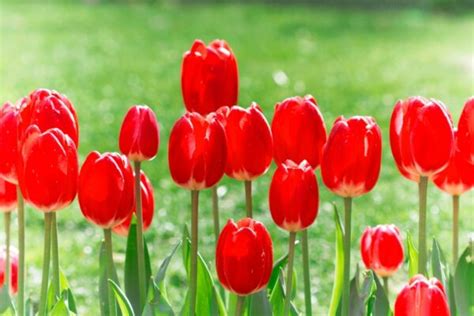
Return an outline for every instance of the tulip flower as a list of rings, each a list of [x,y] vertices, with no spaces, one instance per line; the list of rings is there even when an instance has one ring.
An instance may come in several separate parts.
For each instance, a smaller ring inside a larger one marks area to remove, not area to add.
[[[16,163],[17,165],[18,149],[18,128],[20,120],[18,107],[8,102],[0,108],[0,177],[14,184],[18,183]]]
[[[457,144],[459,149],[469,163],[474,164],[474,97],[470,97],[465,104],[461,115],[459,120],[458,127],[458,140]]]
[[[450,316],[450,311],[445,290],[440,281],[435,278],[428,280],[422,275],[413,276],[408,283],[401,291],[396,298],[394,310],[394,316]]]
[[[324,149],[321,164],[321,172],[324,184],[334,193],[344,198],[345,211],[344,228],[344,284],[342,300],[342,316],[348,316],[349,310],[350,254],[352,199],[368,192],[375,186],[380,172],[382,143],[380,128],[372,117],[356,116],[348,119],[340,116],[335,122]]]
[[[197,257],[198,249],[197,245],[198,239],[198,208],[199,190],[209,188],[215,185],[223,176],[226,163],[226,142],[224,129],[213,113],[205,117],[196,112],[190,113],[188,112],[178,119],[172,128],[168,145],[168,155],[169,167],[171,175],[176,184],[186,189],[191,190],[191,207],[192,211],[191,240],[191,268],[189,282],[190,311],[195,312],[197,287]]]
[[[5,256],[3,265],[5,266],[4,273],[1,269],[1,263],[0,266],[0,288],[2,283],[3,273],[5,274],[5,278],[9,280],[10,272],[10,233],[11,213],[16,206],[17,202],[16,190],[16,186],[0,177],[0,213],[4,213],[5,237]],[[15,277],[15,284],[14,293],[18,292],[17,291],[17,274]],[[18,262],[15,263],[16,267],[18,266]]]
[[[265,173],[268,169],[272,160],[272,137],[269,125],[259,105],[253,102],[249,108],[245,109],[239,106],[225,107],[220,108],[217,113],[217,117],[223,126],[225,131],[227,147],[227,160],[225,172],[229,177],[245,182],[246,194],[247,217],[252,217],[251,182]]]
[[[14,295],[18,292],[18,252],[16,248],[12,248],[8,249],[4,247],[0,251],[0,289],[5,284],[5,280],[10,280],[9,285],[11,294]]]
[[[392,113],[390,128],[390,141],[392,153],[400,173],[410,180],[418,182],[419,190],[419,247],[418,272],[422,274],[426,273],[427,252],[426,235],[426,198],[428,177],[433,176],[447,167],[454,148],[454,138],[451,118],[444,104],[436,100],[430,100],[420,97],[411,97],[406,100],[397,102]]]
[[[238,296],[237,306],[235,315],[241,315],[243,311],[243,307],[245,296],[255,293],[266,287],[269,281],[272,272],[273,260],[273,249],[271,237],[264,225],[258,221],[248,218],[244,218],[236,223],[230,219],[222,230],[218,239],[216,250],[216,268],[219,280],[223,286],[225,288]]]

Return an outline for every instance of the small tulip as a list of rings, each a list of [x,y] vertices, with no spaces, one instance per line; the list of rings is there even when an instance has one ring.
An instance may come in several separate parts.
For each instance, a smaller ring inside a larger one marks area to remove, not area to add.
[[[319,197],[318,185],[314,171],[307,161],[303,160],[299,165],[290,160],[284,163],[279,165],[274,174],[270,185],[269,200],[270,209],[273,220],[278,226],[288,231],[293,232],[300,231],[310,226],[316,218],[318,213]]]
[[[135,200],[134,191],[134,177],[132,167],[125,156],[115,153],[107,153],[101,154],[95,151],[89,154],[84,163],[81,169],[79,177],[78,199],[81,210],[86,219],[98,226],[105,229],[109,229],[120,224],[130,216],[133,210]]]
[[[8,102],[0,108],[0,176],[16,185],[18,181],[17,171],[18,149],[18,130],[20,119],[18,107]]]
[[[379,225],[373,228],[369,227],[366,228],[361,238],[360,245],[361,256],[366,268],[374,271],[379,277],[388,277],[393,275],[400,267],[403,263],[404,257],[404,253],[402,241],[399,230],[395,225]]]
[[[407,178],[414,181],[419,182],[419,176],[430,177],[446,168],[454,148],[454,142],[452,121],[447,109],[444,104],[439,101],[433,99],[429,100],[421,97],[411,97],[404,101],[398,101],[395,106],[392,114],[390,126],[390,141],[392,153],[401,174]]]
[[[268,169],[272,160],[272,137],[269,125],[259,105],[254,102],[248,109],[237,106],[227,107],[223,107],[218,110],[217,118],[221,123],[225,131],[227,147],[227,162],[225,172],[229,177],[239,180],[245,180],[250,181],[264,174]]]
[[[474,97],[470,97],[465,104],[461,115],[459,120],[458,127],[458,139],[457,144],[460,151],[464,157],[470,164],[474,164]]]
[[[271,275],[273,262],[273,249],[271,237],[263,224],[250,218],[244,218],[236,223],[230,219],[221,232],[217,243],[216,254],[216,268],[219,280],[224,287],[231,292],[242,296],[251,294],[257,292],[265,287],[269,281]]]
[[[168,155],[170,172],[173,180],[181,187],[191,190],[200,190],[211,187],[217,183],[223,176],[226,162],[226,146],[225,133],[223,128],[214,115],[202,116],[198,113],[185,113],[174,125],[170,135]]]
[[[10,247],[10,293],[14,295],[17,293],[18,289],[18,252],[16,248]],[[0,250],[0,287],[1,289],[5,282],[6,258],[6,248],[2,247]]]
[[[422,275],[415,275],[398,295],[395,302],[394,312],[394,316],[449,316],[450,312],[444,287],[443,286],[440,281],[435,278],[428,280]]]
[[[181,83],[183,97],[186,108],[190,112],[197,112],[204,115],[214,112],[219,108],[223,106],[231,106],[237,104],[238,90],[238,72],[236,59],[229,45],[223,40],[215,40],[207,46],[200,40],[195,40],[191,49],[184,54],[182,66]]]
[[[380,128],[372,117],[357,116],[347,119],[339,117],[335,122],[328,139],[323,152],[321,167],[322,176],[324,184],[333,192],[338,195],[344,197],[357,197],[370,191],[376,184],[380,172],[382,141]]]
[[[0,212],[9,212],[13,210],[16,206],[17,202],[16,186],[0,177]]]
[[[288,160],[298,163],[306,159],[314,170],[320,166],[322,150],[326,140],[326,130],[324,120],[322,115],[318,108],[316,100],[311,95],[303,97],[294,97],[286,99],[275,106],[275,112],[272,123],[272,130],[274,142],[274,158],[278,165]]]
[[[154,211],[154,196],[153,187],[150,181],[142,170],[140,174],[142,204],[143,220],[143,231],[146,231],[150,226],[153,219]],[[125,221],[118,225],[113,228],[113,231],[118,234],[124,236],[128,235],[129,229],[131,222],[133,214],[130,214]],[[137,212],[133,208],[133,213]]]
[[[151,160],[156,156],[159,146],[159,129],[155,114],[148,106],[136,105],[129,109],[125,117],[121,127],[119,139],[119,144],[121,152],[133,161],[138,161]]]

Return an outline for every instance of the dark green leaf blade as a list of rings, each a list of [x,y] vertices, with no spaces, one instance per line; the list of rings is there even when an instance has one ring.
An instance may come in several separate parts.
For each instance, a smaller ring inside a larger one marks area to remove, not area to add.
[[[335,248],[336,252],[335,259],[335,272],[333,288],[331,298],[329,311],[329,315],[336,315],[341,297],[342,293],[344,265],[344,245],[343,247],[344,234],[340,217],[335,204],[333,204],[334,208],[334,219],[336,228],[335,232],[336,242]]]
[[[474,315],[474,245],[474,241],[471,241],[470,246],[468,246],[462,254],[458,261],[454,278],[454,288],[455,298],[458,315],[463,316]]]
[[[108,281],[109,283],[109,290],[113,291],[117,302],[121,312],[123,316],[135,316],[134,311],[130,302],[123,291],[120,288],[114,281],[109,279]]]

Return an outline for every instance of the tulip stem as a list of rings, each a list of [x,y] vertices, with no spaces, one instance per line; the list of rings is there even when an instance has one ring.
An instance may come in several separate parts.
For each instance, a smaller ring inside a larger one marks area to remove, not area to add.
[[[389,301],[389,281],[388,277],[383,277],[383,288],[384,286],[386,296]]]
[[[296,233],[294,232],[290,232],[289,239],[288,263],[287,268],[286,290],[285,295],[285,300],[284,315],[287,316],[290,314],[290,307],[292,288],[292,283],[293,283],[292,279],[293,273],[294,255],[295,245]]]
[[[215,238],[216,242],[217,242],[220,230],[219,217],[219,207],[218,202],[217,185],[211,189],[212,193],[212,206],[213,216],[214,230]]]
[[[452,226],[453,234],[452,238],[453,238],[452,242],[453,262],[453,267],[455,268],[457,263],[458,255],[458,248],[459,232],[458,228],[459,216],[459,211],[460,199],[459,195],[453,195],[453,222]]]
[[[113,259],[112,238],[112,234],[111,229],[104,229],[104,236],[106,252],[107,260],[107,289],[109,305],[109,311],[111,316],[116,315],[116,307],[114,295],[113,291],[109,284],[108,280],[114,280],[114,263]]]
[[[308,235],[307,228],[301,232],[302,244],[303,263],[304,277],[304,282],[305,304],[305,311],[307,316],[313,315],[312,314],[311,289],[310,277],[309,264],[309,258],[308,239]]]
[[[142,306],[144,306],[146,299],[147,283],[146,285],[145,266],[144,248],[143,225],[142,203],[141,198],[141,182],[140,180],[141,176],[140,172],[141,168],[141,161],[134,161],[135,185],[135,199],[136,203],[137,227],[136,231],[137,245],[138,278],[139,284],[140,306],[139,310],[142,310]]]
[[[17,185],[17,200],[18,222],[18,247],[19,251],[18,268],[18,299],[17,303],[18,315],[24,315],[24,303],[25,281],[25,230],[24,207],[24,202],[22,194],[19,185]]]
[[[246,180],[245,183],[245,189],[246,207],[247,217],[252,218],[253,216],[252,196],[252,182],[248,180]]]
[[[51,235],[52,243],[52,268],[53,274],[52,278],[53,286],[56,297],[60,297],[60,278],[59,261],[58,240],[57,223],[56,216],[56,212],[51,212],[51,220],[52,237]]]
[[[40,294],[39,315],[44,316],[48,312],[46,309],[48,286],[49,275],[51,248],[51,231],[52,217],[52,213],[44,213],[44,222],[45,226],[44,235],[44,253],[43,258],[42,277],[41,290]]]
[[[236,306],[235,311],[235,316],[239,316],[243,315],[245,299],[245,296],[242,296],[238,295],[237,298]]]
[[[352,202],[352,197],[345,197],[344,200],[345,211],[344,224],[344,270],[342,304],[342,316],[349,316],[350,282],[350,264],[351,258],[350,254],[351,250],[351,224]]]
[[[426,226],[427,216],[426,212],[427,202],[427,186],[428,178],[424,176],[421,176],[419,182],[419,246],[418,269],[418,273],[426,275],[427,255],[426,230]]]
[[[199,194],[198,190],[191,191],[192,203],[192,214],[191,237],[191,256],[190,279],[189,289],[190,297],[190,308],[189,310],[191,316],[195,314],[196,301],[197,287],[197,271],[198,249],[198,210]]]
[[[4,284],[9,290],[10,286],[10,237],[11,211],[10,213],[9,211],[4,213],[4,217],[5,233],[6,249],[5,247],[6,252],[5,269]]]

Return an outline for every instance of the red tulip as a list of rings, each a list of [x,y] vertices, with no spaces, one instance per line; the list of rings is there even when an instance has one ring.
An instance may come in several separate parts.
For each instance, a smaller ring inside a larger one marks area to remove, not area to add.
[[[270,188],[269,197],[269,202],[271,214],[274,222],[280,227],[291,232],[295,232],[303,230],[310,226],[316,218],[318,213],[319,197],[318,185],[314,171],[305,159],[299,165],[288,159],[285,163],[279,165],[273,176]]]
[[[170,135],[168,155],[170,172],[173,179],[179,186],[192,190],[199,190],[211,187],[219,181],[223,177],[226,160],[226,143],[224,129],[213,114],[205,117],[197,113],[185,113],[174,125]]]
[[[195,40],[191,50],[185,53],[183,58],[181,80],[182,92],[185,105],[188,111],[195,112],[205,115],[215,111],[222,106],[231,106],[237,104],[238,90],[238,72],[236,59],[229,45],[224,40],[214,40],[208,47],[200,40]]]
[[[263,224],[250,218],[244,218],[236,223],[232,220],[229,220],[221,232],[218,239],[216,251],[216,267],[219,279],[222,285],[230,291],[238,295],[248,295],[257,292],[266,286],[271,275],[273,262],[273,249],[271,237]]]
[[[360,245],[361,256],[366,268],[374,271],[378,275],[382,277],[388,277],[393,275],[400,267],[403,263],[404,257],[404,253],[402,241],[399,230],[395,225],[379,225],[373,228],[369,227],[366,228],[361,238]]]
[[[153,159],[157,153],[159,145],[159,129],[155,114],[149,107],[141,105],[135,105],[129,109],[125,117],[120,130],[119,144],[121,152],[133,161],[141,161]]]
[[[311,95],[303,97],[294,97],[286,99],[275,106],[275,112],[272,123],[272,130],[274,141],[274,158],[278,165],[288,160],[292,160],[297,163],[307,160],[314,170],[319,167],[321,159],[322,149],[326,141],[326,135],[325,124],[321,113],[318,108],[316,100]]]
[[[0,177],[0,212],[9,212],[13,210],[16,206],[17,201],[16,186]]]
[[[379,127],[372,117],[357,116],[347,119],[340,117],[336,120],[330,134],[327,142],[324,148],[321,165],[322,178],[325,185],[332,191],[338,195],[344,197],[356,197],[368,192],[375,186],[380,172],[381,162],[381,151],[382,147],[381,132]]]
[[[60,210],[68,205],[74,200],[77,190],[78,168],[78,159],[76,146],[72,139],[57,128],[49,129],[42,133],[37,125],[31,125],[26,131],[22,143],[18,171],[20,187],[25,200],[32,204],[41,211],[47,212]]]
[[[421,97],[411,97],[404,101],[398,101],[395,106],[392,114],[390,126],[390,141],[392,152],[398,168],[402,175],[411,180],[418,182],[420,176],[425,176],[429,177],[443,170],[447,165],[451,156],[454,146],[452,121],[448,112],[444,104],[439,101],[433,99],[429,100]]]
[[[154,196],[153,187],[151,183],[148,178],[142,170],[140,173],[142,205],[143,225],[143,230],[146,231],[150,226],[153,219],[154,211]],[[118,234],[124,236],[128,235],[129,229],[131,222],[132,218],[132,214],[130,214],[125,221],[118,225],[113,228],[113,231]],[[132,212],[136,213],[135,206]]]
[[[248,109],[237,106],[219,108],[217,117],[223,126],[226,134],[227,152],[227,162],[225,171],[228,176],[239,180],[253,180],[266,172],[270,165],[272,158],[272,137],[269,125],[259,105],[254,102]]]
[[[394,316],[449,316],[450,312],[444,287],[443,286],[440,281],[435,278],[428,280],[422,275],[415,275],[398,295],[395,303]]]
[[[16,294],[18,290],[18,251],[14,248],[10,246],[10,294]],[[0,287],[1,289],[5,282],[6,258],[6,248],[2,247],[0,251]]]
[[[0,110],[0,176],[16,185],[18,181],[17,171],[18,149],[18,128],[20,120],[18,107],[8,102],[4,104]]]
[[[135,201],[134,190],[134,176],[132,168],[127,158],[117,153],[107,153],[101,154],[95,151],[89,154],[81,169],[79,177],[78,199],[81,210],[86,219],[98,226],[105,229],[113,228],[126,220],[131,214],[133,210]]]
[[[474,164],[474,97],[470,97],[465,104],[461,115],[459,120],[458,127],[458,147],[460,151],[463,155],[466,160],[472,164]]]

